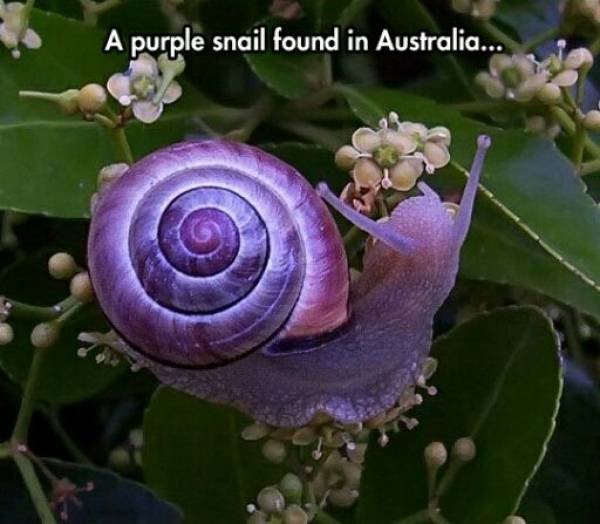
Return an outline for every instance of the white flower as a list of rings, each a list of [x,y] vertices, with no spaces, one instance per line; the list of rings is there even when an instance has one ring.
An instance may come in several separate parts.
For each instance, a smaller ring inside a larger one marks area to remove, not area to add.
[[[0,17],[3,21],[0,25],[0,41],[10,50],[13,58],[20,58],[19,43],[30,49],[36,49],[41,47],[42,41],[39,35],[29,27],[29,18],[28,13],[24,12],[25,5],[19,2],[12,2],[0,7]]]
[[[157,62],[152,56],[146,53],[142,53],[139,58],[130,62],[129,69],[124,73],[118,73],[111,76],[107,83],[107,88],[111,95],[123,106],[131,106],[134,117],[145,123],[151,123],[157,120],[162,113],[164,104],[170,104],[180,98],[182,94],[182,89],[179,83],[166,75],[161,75]]]

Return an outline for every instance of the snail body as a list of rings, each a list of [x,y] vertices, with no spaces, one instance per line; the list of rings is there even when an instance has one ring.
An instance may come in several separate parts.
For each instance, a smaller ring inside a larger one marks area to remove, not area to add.
[[[399,203],[387,223],[376,223],[340,202],[323,184],[314,190],[295,169],[254,147],[215,140],[193,141],[172,145],[141,160],[99,194],[92,221],[88,249],[89,270],[100,305],[122,340],[122,350],[157,376],[163,383],[206,399],[233,405],[262,421],[279,426],[299,426],[322,412],[341,422],[357,422],[373,417],[393,405],[405,388],[415,382],[431,346],[433,317],[455,283],[460,247],[467,233],[483,157],[490,140],[482,137],[476,160],[456,218],[452,218],[434,191],[420,183],[421,195]],[[339,233],[323,199],[377,240],[366,252],[363,273],[350,287],[347,261]]]

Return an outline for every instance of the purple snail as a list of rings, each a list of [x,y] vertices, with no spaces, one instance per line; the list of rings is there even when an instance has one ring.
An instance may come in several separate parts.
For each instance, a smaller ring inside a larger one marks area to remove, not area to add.
[[[342,423],[360,422],[378,415],[394,404],[406,387],[414,384],[431,347],[433,318],[455,283],[461,245],[466,237],[489,138],[482,135],[458,213],[453,218],[432,189],[420,182],[421,195],[406,199],[396,207],[387,223],[375,222],[342,202],[322,183],[315,190],[294,168],[257,148],[221,140],[187,141],[159,150],[136,163],[101,192],[96,203],[89,236],[88,259],[91,278],[100,305],[123,342],[122,349],[130,358],[152,371],[163,383],[202,398],[235,406],[260,421],[283,427],[301,426],[323,413]],[[342,238],[324,202],[377,240],[365,253],[363,273],[351,284]]]

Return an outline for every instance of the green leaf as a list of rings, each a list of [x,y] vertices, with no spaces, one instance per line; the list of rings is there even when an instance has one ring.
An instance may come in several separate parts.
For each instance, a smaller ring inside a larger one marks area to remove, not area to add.
[[[77,356],[77,350],[82,344],[76,340],[81,331],[107,331],[108,327],[101,313],[89,305],[85,310],[70,320],[62,331],[59,343],[48,351],[52,351],[51,358],[45,359],[43,372],[40,377],[36,391],[37,397],[49,403],[58,404],[74,403],[93,396],[103,390],[128,368],[125,364],[115,367],[97,365],[92,355],[84,359]],[[47,257],[28,257],[8,267],[0,277],[0,293],[13,299],[34,304],[46,305],[55,303],[67,295],[67,284],[53,281],[41,269],[46,267]],[[12,380],[22,385],[26,382],[33,352],[29,339],[31,331],[36,322],[31,320],[10,318],[10,323],[15,331],[15,340],[0,351],[0,366]]]
[[[182,516],[179,510],[170,504],[160,500],[146,487],[138,483],[124,479],[108,470],[72,464],[53,459],[44,459],[45,465],[59,478],[65,477],[82,489],[89,482],[93,482],[93,489],[89,491],[78,491],[75,496],[82,502],[80,507],[73,499],[67,500],[68,524],[181,524]],[[2,513],[0,517],[0,523],[34,523],[38,520],[29,495],[13,463],[4,461],[0,470],[0,489],[2,493]]]
[[[441,441],[449,449],[457,438],[470,436],[476,444],[477,454],[474,461],[463,466],[440,502],[441,511],[449,521],[458,524],[500,523],[507,516],[516,512],[529,481],[540,463],[553,430],[562,384],[558,339],[548,318],[535,308],[522,307],[503,309],[476,317],[435,341],[432,354],[439,362],[438,370],[431,381],[438,389],[438,395],[428,399],[414,412],[420,423],[412,432],[404,431],[392,438],[390,445],[382,449],[374,443],[368,451],[358,510],[358,523],[390,523],[424,509],[427,504],[427,482],[423,456],[424,449],[431,441]]]
[[[258,491],[267,485],[277,483],[283,475],[281,471],[268,463],[260,454],[257,444],[243,441],[240,436],[241,430],[250,422],[231,409],[209,403],[170,389],[160,388],[152,398],[144,419],[144,431],[145,441],[143,461],[145,478],[150,487],[160,495],[182,508],[188,523],[212,522],[244,522],[247,517],[245,510],[246,505],[255,501]]]
[[[600,313],[600,245],[594,241],[600,227],[600,210],[587,193],[582,181],[573,175],[573,166],[550,142],[519,131],[503,131],[466,118],[456,111],[420,97],[391,89],[360,89],[341,87],[341,91],[358,117],[374,127],[383,115],[392,110],[398,112],[404,120],[415,120],[431,125],[444,125],[451,129],[453,137],[451,152],[453,160],[464,166],[469,166],[474,153],[476,137],[482,133],[489,134],[493,140],[480,187],[483,191],[480,200],[486,199],[494,205],[507,223],[503,230],[505,236],[509,229],[522,231],[522,235],[515,240],[512,234],[505,243],[523,243],[525,234],[532,251],[534,242],[561,267],[556,269],[562,276],[560,282],[542,278],[542,272],[533,280],[528,279],[527,272],[534,270],[535,259],[528,260],[528,269],[520,267],[518,277],[513,277],[516,264],[500,266],[495,253],[490,253],[489,260],[486,251],[479,249],[480,264],[486,266],[494,280],[501,282],[505,281],[527,286],[574,305],[598,317]],[[496,227],[489,223],[480,226],[490,231]],[[476,222],[483,219],[477,205]],[[576,277],[565,280],[566,270]],[[473,277],[480,278],[482,273],[476,271]]]
[[[295,167],[313,186],[322,181],[327,182],[334,191],[340,192],[350,180],[347,174],[338,168],[334,162],[334,156],[331,151],[316,145],[291,142],[271,144],[263,144],[261,148]]]
[[[325,64],[325,55],[321,53],[307,53],[275,52],[270,50],[265,52],[255,53],[245,53],[244,57],[252,70],[261,81],[274,92],[288,99],[295,99],[303,97],[323,87]],[[260,22],[257,26],[266,26],[269,36],[274,28],[282,23],[274,18],[269,18]],[[286,35],[291,28],[303,28],[303,21],[287,24],[284,28],[282,34]]]
[[[322,32],[329,31],[333,25],[338,24],[345,26],[349,25],[369,4],[371,0],[299,0],[306,15],[312,22],[314,32]]]
[[[91,82],[105,83],[111,74],[127,69],[127,56],[115,54],[108,55],[101,52],[105,33],[59,15],[34,11],[31,25],[43,38],[43,47],[38,50],[24,50],[20,60],[14,60],[6,50],[0,50],[0,155],[0,208],[72,218],[89,216],[89,198],[95,190],[96,178],[100,168],[118,160],[110,131],[103,129],[97,123],[83,121],[80,117],[63,115],[59,109],[49,102],[21,99],[18,95],[19,90],[35,90],[49,92],[58,92],[71,88],[77,88]],[[126,128],[136,158],[159,147],[183,139],[188,132],[200,129],[195,118],[200,110],[212,106],[190,86],[184,83],[184,96],[172,106],[165,109],[165,114],[156,124],[146,126],[134,121]]]

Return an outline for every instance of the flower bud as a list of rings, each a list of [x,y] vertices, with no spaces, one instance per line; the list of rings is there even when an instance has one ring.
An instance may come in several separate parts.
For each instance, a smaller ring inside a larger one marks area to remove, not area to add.
[[[451,456],[462,462],[470,462],[475,458],[476,454],[476,447],[474,441],[469,437],[464,437],[456,440],[452,448],[451,452]]]
[[[131,463],[131,459],[130,454],[124,447],[119,447],[112,450],[109,455],[108,460],[110,466],[119,469],[125,469],[129,467]]]
[[[254,511],[249,517],[246,522],[248,523],[246,524],[267,524],[268,522],[268,517],[264,512],[260,511]]]
[[[345,488],[331,490],[328,497],[328,501],[333,505],[342,508],[347,508],[353,505],[358,497],[358,492],[354,490],[344,487]]]
[[[107,100],[107,94],[105,88],[101,85],[94,83],[90,83],[80,89],[77,100],[80,111],[85,114],[95,114],[102,110],[106,104]]]
[[[81,272],[74,276],[71,281],[70,285],[70,289],[71,295],[81,302],[86,303],[92,301],[94,297],[94,294],[92,286],[91,281],[87,272]]]
[[[433,468],[437,469],[446,463],[448,457],[446,448],[443,443],[439,442],[432,442],[425,448],[424,452],[424,456],[425,462],[428,468]]]
[[[283,513],[283,520],[284,524],[308,524],[308,515],[300,506],[296,504],[292,504],[285,509]]]
[[[526,522],[522,517],[516,516],[509,516],[504,520],[502,524],[526,524]]]
[[[275,464],[281,464],[285,459],[287,455],[287,452],[285,444],[278,440],[268,439],[263,445],[261,450],[264,457],[269,461]]]
[[[583,122],[585,128],[590,131],[596,132],[600,132],[600,110],[590,110],[585,116]]]
[[[0,346],[7,345],[11,343],[14,339],[14,331],[11,325],[4,323],[0,323]]]
[[[594,58],[591,52],[587,48],[579,48],[571,50],[565,59],[564,64],[565,69],[571,69],[587,71],[592,67],[594,62]]]
[[[537,93],[538,99],[544,103],[549,105],[554,104],[560,101],[562,97],[561,90],[559,86],[553,83],[547,83],[542,87],[541,87]]]
[[[382,170],[376,163],[369,159],[361,158],[356,164],[352,173],[355,183],[360,187],[366,188],[378,186],[383,176]]]
[[[257,497],[257,501],[260,508],[267,513],[280,513],[285,507],[285,500],[281,492],[276,487],[264,487],[259,493]]]
[[[77,271],[77,265],[73,257],[69,253],[61,252],[51,256],[48,262],[48,269],[49,273],[53,278],[61,280],[71,278]]]
[[[279,490],[283,495],[286,501],[296,503],[300,503],[303,491],[303,486],[302,482],[299,477],[291,473],[288,473],[283,477],[279,483]]]
[[[299,429],[293,434],[292,439],[293,444],[299,446],[304,446],[308,445],[312,443],[317,439],[317,435],[314,429],[310,427],[304,427]]]
[[[244,440],[249,441],[254,441],[259,440],[266,436],[269,432],[268,426],[260,422],[256,422],[246,427],[241,431],[241,436]]]
[[[336,152],[335,157],[335,162],[338,167],[346,171],[350,171],[353,167],[359,157],[360,153],[353,147],[349,145],[344,145]]]
[[[60,330],[59,325],[53,322],[49,322],[45,323],[41,323],[35,326],[32,331],[30,337],[31,344],[36,348],[45,349],[54,345],[58,339],[60,334]]]

